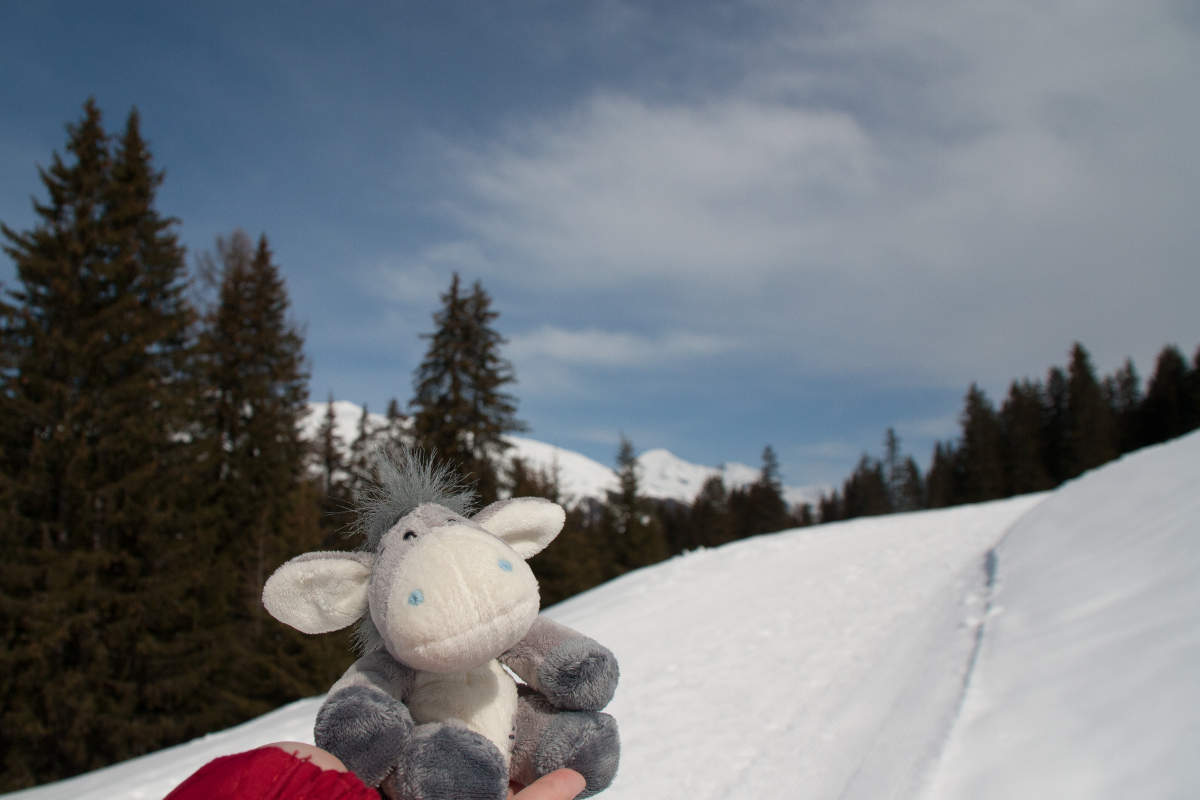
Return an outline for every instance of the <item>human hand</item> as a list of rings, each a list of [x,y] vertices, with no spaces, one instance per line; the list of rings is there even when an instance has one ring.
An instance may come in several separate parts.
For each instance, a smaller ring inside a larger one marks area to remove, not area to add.
[[[572,800],[585,788],[586,782],[581,774],[571,769],[559,769],[544,776],[514,794],[514,787],[510,785],[508,800]]]

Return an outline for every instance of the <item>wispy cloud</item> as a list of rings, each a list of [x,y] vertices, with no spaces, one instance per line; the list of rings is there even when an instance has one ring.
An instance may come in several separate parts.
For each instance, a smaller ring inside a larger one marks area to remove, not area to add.
[[[491,264],[476,242],[459,240],[435,243],[408,257],[388,259],[370,266],[358,273],[363,291],[373,294],[383,293],[390,300],[427,306],[448,288],[451,274],[455,272],[463,273],[463,277],[488,271]]]
[[[955,413],[941,416],[910,420],[898,423],[895,427],[901,437],[912,437],[920,439],[931,439],[946,440],[955,438],[960,431],[959,415]]]
[[[570,330],[554,326],[544,326],[536,330],[513,336],[509,344],[509,351],[517,361],[546,359],[570,365],[637,367],[654,366],[683,359],[700,358],[728,352],[737,346],[733,341],[710,335],[679,331],[650,336],[630,332],[595,329]]]
[[[850,204],[869,194],[877,177],[871,143],[852,118],[841,112],[742,101],[731,96],[693,105],[650,104],[626,94],[601,94],[561,117],[537,121],[512,133],[509,139],[479,152],[457,155],[464,183],[457,215],[465,228],[500,251],[523,259],[525,279],[589,286],[604,286],[684,281],[723,288],[758,284],[795,263],[807,233],[794,224],[799,217],[826,216],[829,204]]]
[[[564,111],[511,121],[507,136],[485,146],[457,143],[450,160],[459,179],[451,204],[462,233],[495,256],[483,269],[517,284],[628,293],[627,313],[674,327],[701,319],[700,335],[723,335],[734,329],[812,365],[912,371],[952,383],[1023,374],[1077,338],[1088,341],[1101,364],[1191,333],[1193,315],[1185,298],[1200,294],[1200,274],[1179,254],[1198,250],[1200,234],[1185,218],[1196,199],[1200,162],[1187,157],[1200,134],[1199,107],[1184,101],[1200,78],[1200,54],[1194,29],[1176,24],[1177,6],[1165,2],[1088,4],[966,4],[929,0],[913,3],[863,3],[811,30],[781,10],[777,36],[745,46],[745,75],[718,91],[665,102],[628,87],[600,92]],[[580,337],[551,329],[513,344],[599,364],[635,359],[637,341],[601,336],[590,349]]]

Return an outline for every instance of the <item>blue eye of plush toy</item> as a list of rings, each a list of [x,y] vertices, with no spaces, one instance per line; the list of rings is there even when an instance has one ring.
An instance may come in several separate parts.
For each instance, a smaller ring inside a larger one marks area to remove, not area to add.
[[[501,559],[498,561],[498,565],[504,572],[510,572],[514,569],[512,563],[505,559]]]
[[[413,606],[417,606],[423,603],[425,599],[423,593],[419,588],[410,593],[407,603]]]

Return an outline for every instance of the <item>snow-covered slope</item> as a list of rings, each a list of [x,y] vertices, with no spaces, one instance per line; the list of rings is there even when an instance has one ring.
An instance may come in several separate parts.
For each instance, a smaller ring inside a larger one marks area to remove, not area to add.
[[[1193,796],[1200,776],[1200,588],[1200,433],[1138,453],[1050,493],[946,510],[873,518],[770,535],[689,554],[623,577],[547,611],[611,646],[622,661],[622,683],[611,709],[622,725],[623,761],[616,783],[602,797],[725,800],[729,798],[1169,798]],[[228,731],[88,775],[11,796],[26,800],[156,798],[210,757],[280,739],[308,739],[319,699],[313,697]]]
[[[1143,451],[1093,473],[1051,495],[1010,531],[995,551],[995,586],[962,714],[931,797],[986,800],[1024,797],[1083,798],[1200,798],[1200,530],[1200,432],[1182,440]]]
[[[530,467],[557,475],[564,500],[569,505],[584,499],[605,499],[607,491],[616,489],[617,481],[613,469],[576,452],[525,437],[508,436],[512,447],[506,454],[507,459],[519,457]],[[738,463],[730,463],[721,468],[701,466],[683,460],[666,450],[654,449],[642,453],[638,458],[642,493],[647,497],[692,502],[710,477],[720,475],[729,489],[746,485],[758,479],[760,470]],[[355,440],[362,415],[362,407],[350,402],[334,401],[335,433],[346,447]],[[805,503],[816,505],[825,486],[784,487],[784,499],[793,507]],[[310,403],[309,414],[301,421],[301,433],[306,438],[314,440],[326,414],[328,403]],[[366,425],[372,431],[384,429],[388,421],[382,414],[369,413]]]

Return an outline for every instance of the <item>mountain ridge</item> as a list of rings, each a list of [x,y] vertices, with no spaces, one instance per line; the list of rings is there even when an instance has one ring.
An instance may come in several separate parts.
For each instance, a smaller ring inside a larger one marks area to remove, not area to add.
[[[575,451],[529,437],[511,435],[504,437],[512,446],[505,454],[506,464],[519,457],[530,467],[556,475],[565,504],[572,506],[586,500],[605,500],[608,492],[618,488],[614,469]],[[760,470],[738,462],[729,462],[719,467],[700,465],[689,462],[662,448],[652,448],[637,455],[641,492],[645,497],[691,504],[709,478],[720,475],[727,489],[739,488],[758,480]],[[342,400],[333,402],[335,432],[346,453],[356,437],[364,407]],[[830,487],[820,485],[783,487],[784,501],[794,508],[806,503],[816,506],[822,493],[829,491]],[[302,436],[309,441],[314,440],[326,414],[329,402],[311,402],[300,426]],[[367,426],[373,432],[387,427],[387,417],[368,411]]]

